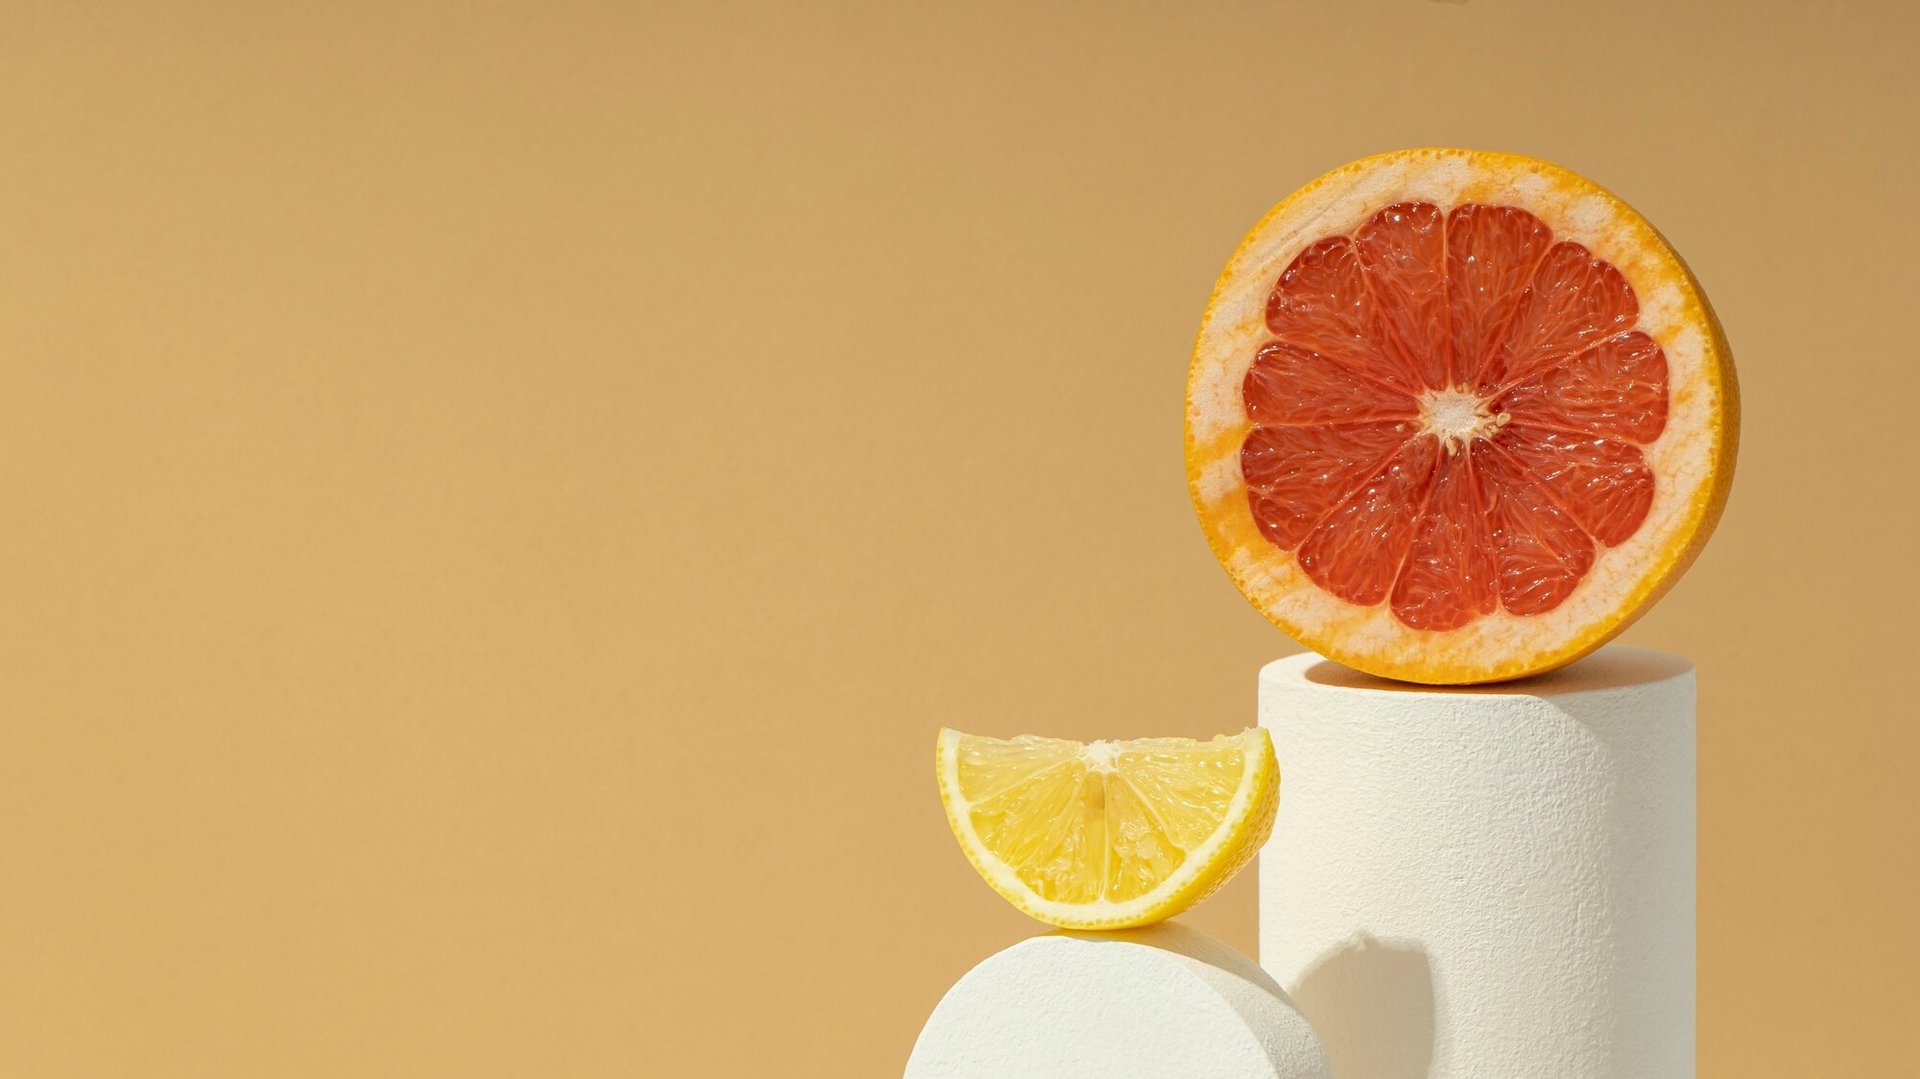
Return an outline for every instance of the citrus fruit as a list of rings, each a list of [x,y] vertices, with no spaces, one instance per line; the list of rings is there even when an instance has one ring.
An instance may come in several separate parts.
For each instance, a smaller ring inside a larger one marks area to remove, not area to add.
[[[1420,148],[1369,157],[1331,172],[1280,202],[1246,237],[1218,280],[1200,330],[1189,373],[1185,443],[1190,492],[1212,549],[1244,594],[1267,617],[1311,649],[1369,673],[1430,684],[1496,681],[1552,669],[1594,650],[1648,608],[1691,563],[1717,522],[1732,479],[1739,421],[1730,348],[1698,282],[1662,236],[1632,208],[1591,182],[1553,164],[1505,153]]]
[[[938,736],[936,762],[940,793],[951,828],[974,867],[993,888],[1022,911],[1048,924],[1073,929],[1114,929],[1155,923],[1185,910],[1224,884],[1255,855],[1270,833],[1278,803],[1278,769],[1267,732],[1256,728],[1203,741],[1180,737],[1084,743],[1026,735],[1005,741],[943,729]]]

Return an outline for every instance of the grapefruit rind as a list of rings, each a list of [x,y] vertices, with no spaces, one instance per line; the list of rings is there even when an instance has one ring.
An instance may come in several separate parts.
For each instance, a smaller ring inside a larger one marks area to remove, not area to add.
[[[1083,903],[1052,902],[1033,891],[1007,864],[992,854],[973,826],[958,774],[960,744],[970,735],[943,727],[936,740],[936,769],[941,799],[951,829],[973,868],[997,893],[1026,915],[1055,927],[1080,930],[1111,930],[1146,926],[1177,915],[1219,890],[1252,860],[1271,833],[1277,811],[1279,792],[1279,769],[1269,734],[1256,726],[1235,737],[1245,740],[1245,768],[1219,829],[1188,854],[1177,870],[1151,891],[1121,903],[1104,899]]]
[[[1557,165],[1515,154],[1438,148],[1400,151],[1362,159],[1320,177],[1275,206],[1241,242],[1215,286],[1195,344],[1185,405],[1188,486],[1211,549],[1242,592],[1268,619],[1308,648],[1367,673],[1431,685],[1508,680],[1556,668],[1595,650],[1646,611],[1692,563],[1717,522],[1732,482],[1738,437],[1738,388],[1726,338],[1697,280],[1664,237],[1633,209],[1598,185]],[[1415,630],[1396,619],[1385,603],[1364,608],[1336,598],[1306,578],[1293,552],[1277,547],[1259,531],[1248,504],[1240,466],[1240,447],[1250,429],[1240,389],[1255,352],[1271,337],[1264,314],[1273,283],[1303,248],[1325,236],[1350,233],[1387,205],[1413,200],[1448,207],[1468,202],[1520,206],[1552,227],[1555,239],[1578,242],[1622,272],[1639,300],[1638,324],[1666,353],[1670,375],[1666,429],[1643,452],[1659,482],[1644,523],[1630,538],[1603,553],[1565,603],[1532,616],[1496,611],[1456,630]]]

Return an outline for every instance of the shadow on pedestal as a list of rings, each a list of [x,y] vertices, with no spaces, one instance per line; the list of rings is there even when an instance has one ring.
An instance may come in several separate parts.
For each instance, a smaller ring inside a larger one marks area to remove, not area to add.
[[[1336,1079],[1427,1079],[1434,1051],[1435,1009],[1430,963],[1421,946],[1408,942],[1386,942],[1361,934],[1316,961],[1300,979],[1291,997],[1317,1033]]]
[[[1140,928],[1100,931],[1056,930],[1043,935],[1051,937],[1067,937],[1101,943],[1118,942],[1145,945],[1188,958],[1264,988],[1285,1001],[1287,995],[1273,978],[1250,957],[1222,941],[1177,921],[1167,921]]]
[[[1515,695],[1550,697],[1617,689],[1662,681],[1688,673],[1694,665],[1679,657],[1642,648],[1613,644],[1566,667],[1525,678],[1505,682],[1454,686],[1400,682],[1363,673],[1328,659],[1310,666],[1304,675],[1308,681],[1322,685],[1404,694]]]

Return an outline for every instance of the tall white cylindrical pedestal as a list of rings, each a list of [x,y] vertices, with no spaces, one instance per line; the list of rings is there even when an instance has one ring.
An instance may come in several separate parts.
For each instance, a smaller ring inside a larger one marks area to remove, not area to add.
[[[1260,672],[1259,719],[1272,736],[1282,772],[1281,800],[1273,836],[1260,857],[1260,959],[1318,1031],[1336,1079],[1662,1079],[1694,1075],[1695,685],[1691,663],[1662,653],[1611,645],[1562,671],[1511,684],[1455,688],[1413,686],[1373,678],[1310,654],[1276,661]]]

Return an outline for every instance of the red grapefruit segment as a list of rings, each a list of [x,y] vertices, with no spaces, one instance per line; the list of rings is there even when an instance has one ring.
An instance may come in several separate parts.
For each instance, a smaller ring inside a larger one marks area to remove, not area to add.
[[[1405,442],[1389,461],[1319,521],[1299,547],[1299,563],[1306,574],[1327,591],[1353,604],[1370,605],[1383,601],[1394,584],[1413,540],[1416,519],[1425,508],[1437,460],[1438,444],[1433,438],[1417,437]]]
[[[1637,446],[1596,437],[1520,427],[1496,443],[1494,452],[1508,455],[1520,474],[1534,479],[1553,502],[1591,536],[1610,547],[1626,541],[1642,524],[1652,503],[1655,481]]]
[[[1407,441],[1403,423],[1381,422],[1316,428],[1279,426],[1254,428],[1241,449],[1241,468],[1254,503],[1252,512],[1261,529],[1275,544],[1289,548],[1299,544],[1316,524],[1397,453]]]
[[[1266,305],[1266,325],[1277,339],[1349,367],[1355,375],[1411,394],[1420,390],[1410,371],[1387,356],[1379,341],[1378,313],[1370,295],[1354,240],[1344,236],[1330,236],[1301,252],[1273,286]]]
[[[1455,207],[1448,215],[1446,237],[1448,294],[1450,310],[1452,367],[1449,382],[1467,385],[1482,385],[1482,372],[1494,361],[1522,296],[1540,260],[1551,244],[1551,231],[1529,212],[1515,207],[1469,204]]]
[[[1445,282],[1444,218],[1437,207],[1423,202],[1389,205],[1355,233],[1354,240],[1379,325],[1380,343],[1416,385],[1439,386],[1448,384],[1451,356],[1448,300]]]
[[[1242,385],[1247,414],[1255,425],[1300,425],[1313,426],[1352,421],[1398,420],[1414,421],[1419,409],[1413,397],[1391,386],[1371,381],[1365,373],[1294,345],[1275,340],[1260,349]]]
[[[1644,333],[1634,331],[1608,340],[1508,390],[1495,404],[1496,409],[1509,412],[1515,425],[1589,433],[1644,444],[1655,442],[1665,427],[1668,410],[1668,376],[1665,356],[1659,345]]]
[[[1479,388],[1488,391],[1527,379],[1568,360],[1608,336],[1628,330],[1637,316],[1638,306],[1633,290],[1616,268],[1577,243],[1554,243],[1542,260],[1520,302],[1497,362],[1482,372]]]
[[[1393,613],[1407,626],[1423,630],[1454,630],[1494,611],[1499,601],[1485,505],[1469,452],[1442,457],[1436,471],[1431,498],[1416,527],[1414,540],[1391,597]]]
[[[1534,615],[1553,610],[1567,598],[1592,566],[1596,552],[1593,539],[1549,497],[1544,488],[1503,453],[1491,450],[1474,454],[1490,501],[1488,516],[1497,577],[1497,589],[1503,608],[1514,615]]]

